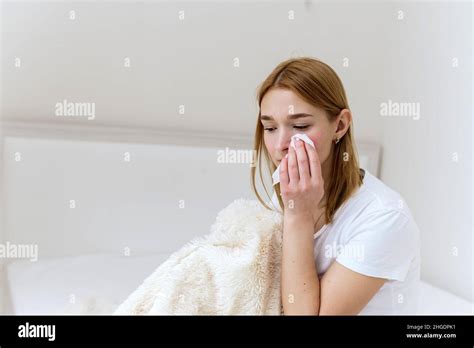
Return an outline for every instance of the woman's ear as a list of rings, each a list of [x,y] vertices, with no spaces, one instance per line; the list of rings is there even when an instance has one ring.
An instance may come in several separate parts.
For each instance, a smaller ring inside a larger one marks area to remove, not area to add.
[[[345,134],[347,132],[352,121],[352,115],[350,110],[348,109],[342,109],[340,113],[336,118],[337,126],[335,133],[335,138],[337,139],[341,139]]]

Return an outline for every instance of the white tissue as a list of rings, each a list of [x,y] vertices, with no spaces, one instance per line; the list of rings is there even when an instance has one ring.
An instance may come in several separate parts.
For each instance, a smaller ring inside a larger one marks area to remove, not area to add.
[[[295,138],[298,138],[304,141],[308,144],[314,147],[315,147],[314,144],[310,138],[305,134],[300,133],[292,136],[291,140],[290,145],[291,146],[296,150]],[[273,182],[273,186],[280,182],[279,172],[280,168],[280,163],[277,168],[273,174],[272,175]]]

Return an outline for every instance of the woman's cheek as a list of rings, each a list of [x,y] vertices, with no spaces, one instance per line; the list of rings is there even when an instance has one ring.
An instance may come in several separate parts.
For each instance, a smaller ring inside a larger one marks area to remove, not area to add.
[[[308,136],[313,142],[315,146],[316,151],[321,161],[324,156],[324,150],[325,152],[323,141],[322,131],[317,131],[312,134],[308,134]]]
[[[316,149],[319,149],[320,147],[320,145],[321,133],[318,131],[312,134],[307,134],[310,139],[312,140],[314,144]]]
[[[265,135],[264,136],[263,141],[266,148],[269,153],[271,154],[274,152],[272,152],[273,150],[270,143]]]
[[[266,148],[268,153],[270,154],[270,157],[275,165],[276,162],[274,154],[274,146],[269,142],[267,142],[264,138],[264,144]]]

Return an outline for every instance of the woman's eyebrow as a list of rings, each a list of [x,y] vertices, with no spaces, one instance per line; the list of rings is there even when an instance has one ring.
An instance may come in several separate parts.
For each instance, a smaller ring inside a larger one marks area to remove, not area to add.
[[[312,117],[313,115],[305,113],[296,113],[298,114],[293,114],[287,115],[287,118],[291,120],[307,117]],[[261,115],[260,118],[262,120],[273,120],[275,119],[271,116],[265,115]]]

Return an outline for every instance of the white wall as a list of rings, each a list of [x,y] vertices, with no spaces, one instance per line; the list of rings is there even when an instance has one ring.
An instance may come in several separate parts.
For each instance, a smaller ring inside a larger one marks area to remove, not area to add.
[[[421,6],[405,4],[406,19],[397,32],[392,32],[389,38],[390,42],[386,52],[393,62],[393,69],[387,69],[385,76],[387,83],[383,85],[380,95],[374,101],[374,106],[387,100],[420,103],[420,116],[418,120],[410,117],[379,116],[382,120],[381,144],[384,149],[381,176],[384,181],[402,193],[414,214],[422,233],[422,279],[472,301],[474,269],[473,259],[472,188],[473,179],[472,164],[472,119],[473,115],[472,100],[472,12],[469,4],[447,5],[433,3]],[[453,58],[457,58],[458,66],[453,68]]]

